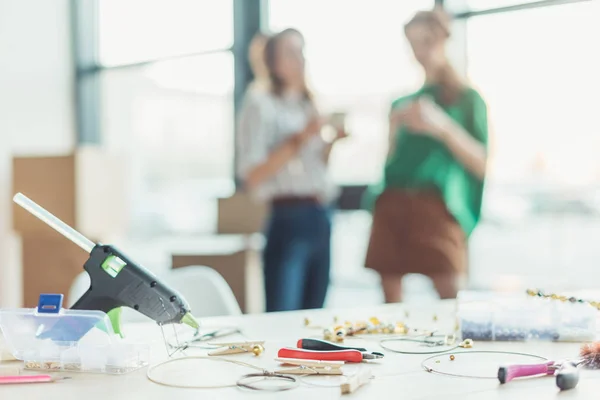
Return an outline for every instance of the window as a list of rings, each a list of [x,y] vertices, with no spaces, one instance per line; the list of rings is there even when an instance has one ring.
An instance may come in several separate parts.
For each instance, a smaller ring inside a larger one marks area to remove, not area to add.
[[[234,189],[234,62],[231,47],[233,43],[233,0],[101,0],[99,4],[100,95],[102,141],[109,149],[123,154],[123,172],[128,175],[129,189],[130,235],[157,235],[170,232],[181,233],[207,232],[213,229],[215,220],[215,197],[230,195]]]
[[[600,10],[600,2],[590,2],[476,17],[468,21],[468,54],[470,79],[480,87],[487,99],[496,133],[494,137],[494,157],[490,166],[490,182],[500,185],[538,186],[545,185],[558,188],[589,186],[600,182],[600,162],[596,150],[600,144],[600,124],[596,116],[598,105],[597,94],[600,89],[600,59],[594,51],[595,38],[600,36],[600,29],[594,21]]]
[[[362,184],[375,182],[380,179],[387,147],[387,116],[392,99],[421,85],[422,73],[413,61],[411,52],[403,35],[403,24],[418,10],[432,7],[433,0],[419,0],[403,1],[391,0],[350,2],[342,0],[269,0],[269,22],[271,30],[276,31],[290,27],[298,28],[305,35],[307,64],[310,82],[324,113],[343,111],[348,113],[348,128],[353,137],[336,145],[331,160],[331,173],[338,184]]]
[[[485,197],[485,218],[495,226],[481,226],[475,235],[472,246],[476,253],[471,262],[478,265],[471,271],[489,281],[492,277],[489,272],[518,276],[530,275],[537,285],[552,284],[551,271],[561,272],[566,268],[589,268],[590,261],[600,257],[595,241],[600,233],[600,201],[598,189],[600,184],[600,159],[597,154],[600,147],[600,123],[598,113],[600,86],[600,59],[595,51],[600,33],[597,17],[600,13],[600,1],[569,4],[474,17],[467,21],[468,67],[470,78],[481,90],[488,103],[491,120],[494,126],[493,149]],[[529,269],[521,269],[525,263]]]
[[[230,48],[233,44],[233,0],[100,0],[99,5],[99,57],[102,65],[112,66],[162,58]]]

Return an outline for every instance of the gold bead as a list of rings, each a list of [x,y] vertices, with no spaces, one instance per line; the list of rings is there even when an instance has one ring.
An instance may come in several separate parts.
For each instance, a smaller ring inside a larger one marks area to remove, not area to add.
[[[261,345],[257,345],[259,344],[252,346],[252,353],[256,356],[258,356],[262,354],[264,350],[264,347]]]
[[[565,296],[559,296],[558,299],[563,302],[567,301],[568,298]]]
[[[354,324],[350,321],[345,321],[344,325],[347,327],[352,327],[353,325]]]
[[[434,314],[433,317],[433,321],[436,322],[438,321],[438,316]]]
[[[375,317],[371,317],[369,320],[370,323],[376,326],[380,325],[380,321],[379,319]]]
[[[450,355],[450,357],[449,357],[451,361],[454,361],[455,360],[455,356],[454,355]]]
[[[550,297],[554,300],[558,299],[558,295],[554,294],[550,294],[552,295]]]
[[[471,339],[465,339],[460,345],[460,347],[465,348],[472,348],[473,346],[473,340]]]
[[[594,301],[591,301],[589,304],[594,307],[597,307],[598,305],[598,303]]]
[[[437,360],[434,362],[439,363],[440,363],[440,360]]]
[[[531,289],[527,289],[526,293],[530,296],[535,296],[537,295],[537,291]]]
[[[308,327],[310,324],[310,320],[308,318],[304,318],[304,326]]]
[[[385,334],[389,334],[392,333],[389,328],[390,327],[386,327],[383,329],[383,333]]]

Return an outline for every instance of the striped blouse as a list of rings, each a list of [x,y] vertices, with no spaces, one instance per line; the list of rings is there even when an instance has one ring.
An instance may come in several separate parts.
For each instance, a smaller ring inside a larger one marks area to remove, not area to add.
[[[264,90],[252,90],[247,93],[238,119],[237,148],[237,173],[242,180],[256,166],[266,161],[270,153],[291,136],[303,130],[312,117],[316,115],[316,110],[312,104],[301,97],[288,95],[284,97],[277,96]],[[299,196],[317,196],[327,203],[333,201],[339,192],[328,176],[327,166],[323,154],[327,144],[319,135],[315,135],[302,148],[295,159],[293,159],[276,174],[256,188],[252,195],[262,200],[268,201],[276,197]]]

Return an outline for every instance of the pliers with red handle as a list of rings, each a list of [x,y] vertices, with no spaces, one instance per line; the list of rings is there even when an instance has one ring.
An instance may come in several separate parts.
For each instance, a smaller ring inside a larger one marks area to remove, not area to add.
[[[283,358],[289,358],[315,360],[329,361],[362,362],[363,360],[383,358],[384,354],[375,352],[369,352],[363,348],[340,346],[330,342],[316,339],[300,339],[297,344],[297,348],[284,348],[279,350],[278,357]]]

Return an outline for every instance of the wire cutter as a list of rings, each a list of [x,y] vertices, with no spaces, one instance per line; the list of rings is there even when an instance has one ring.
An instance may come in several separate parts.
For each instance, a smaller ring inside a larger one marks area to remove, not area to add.
[[[278,357],[283,358],[289,358],[315,360],[331,361],[360,362],[364,360],[369,360],[383,358],[384,354],[376,352],[368,352],[365,348],[341,346],[330,342],[316,339],[302,339],[297,342],[297,348],[284,348],[279,350]]]

